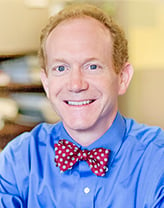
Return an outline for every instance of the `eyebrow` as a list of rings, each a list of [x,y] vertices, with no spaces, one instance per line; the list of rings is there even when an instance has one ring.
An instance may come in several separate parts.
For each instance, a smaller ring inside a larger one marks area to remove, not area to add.
[[[68,62],[63,58],[55,58],[54,57],[53,62]]]

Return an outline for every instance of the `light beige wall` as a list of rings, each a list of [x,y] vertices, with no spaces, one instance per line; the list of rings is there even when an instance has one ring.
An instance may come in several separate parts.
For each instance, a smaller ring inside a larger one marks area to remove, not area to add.
[[[0,56],[5,55],[21,54],[37,50],[39,42],[40,31],[43,26],[46,22],[48,17],[48,8],[46,7],[36,8],[38,7],[31,7],[24,0],[0,0],[0,23],[1,27],[0,34]]]
[[[146,69],[154,69],[160,68],[164,70],[164,56],[163,52],[164,44],[164,1],[153,0],[153,1],[144,0],[142,1],[129,1],[128,8],[127,17],[129,30],[128,31],[129,48],[130,52],[131,60],[137,70]]]
[[[163,128],[164,128],[164,74],[164,70],[139,70],[135,72],[132,82],[126,94],[123,96],[119,98],[120,110],[125,116],[131,117],[138,121],[139,122],[148,124],[153,125],[157,125]]]
[[[158,125],[164,128],[164,85],[164,18],[164,1],[154,0],[142,0],[138,1],[133,0],[129,1],[125,1],[122,14],[124,17],[124,25],[126,29],[127,37],[129,41],[130,61],[134,67],[135,71],[133,79],[129,89],[126,95],[120,98],[120,109],[126,116],[135,118],[137,121],[153,125]]]

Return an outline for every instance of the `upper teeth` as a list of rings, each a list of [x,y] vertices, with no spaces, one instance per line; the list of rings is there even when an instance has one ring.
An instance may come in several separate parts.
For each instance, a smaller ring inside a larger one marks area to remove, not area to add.
[[[85,105],[90,103],[92,101],[88,100],[86,101],[68,101],[68,104],[71,105]]]

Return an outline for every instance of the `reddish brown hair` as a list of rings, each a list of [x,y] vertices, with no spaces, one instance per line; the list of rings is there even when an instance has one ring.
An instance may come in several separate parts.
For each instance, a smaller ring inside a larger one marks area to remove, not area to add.
[[[45,44],[47,38],[51,32],[57,25],[66,20],[71,19],[84,17],[88,16],[93,18],[99,21],[100,22],[109,30],[112,37],[113,43],[113,55],[112,53],[113,61],[114,68],[117,74],[118,73],[119,73],[126,62],[127,62],[128,58],[128,52],[127,41],[124,34],[123,30],[113,21],[113,19],[102,10],[93,5],[83,4],[79,5],[73,5],[65,8],[56,15],[55,15],[51,17],[50,18],[48,23],[42,31],[40,39],[40,44],[39,55],[41,67],[46,70],[46,63]]]

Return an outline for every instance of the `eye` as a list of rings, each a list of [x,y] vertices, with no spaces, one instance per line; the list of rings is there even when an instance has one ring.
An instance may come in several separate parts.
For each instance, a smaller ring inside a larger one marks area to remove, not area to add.
[[[97,63],[97,61],[91,61],[93,62],[89,62],[84,65],[85,74],[86,73],[93,74],[102,72],[103,66],[101,63]]]
[[[61,63],[56,63],[58,64],[55,64],[51,67],[53,68],[50,68],[51,73],[55,76],[62,76],[66,74],[69,70],[69,66],[65,64]]]
[[[58,72],[62,72],[65,71],[65,66],[61,66],[63,65],[56,67],[56,69]]]
[[[88,67],[92,70],[94,70],[98,68],[99,67],[95,64],[92,64]]]

